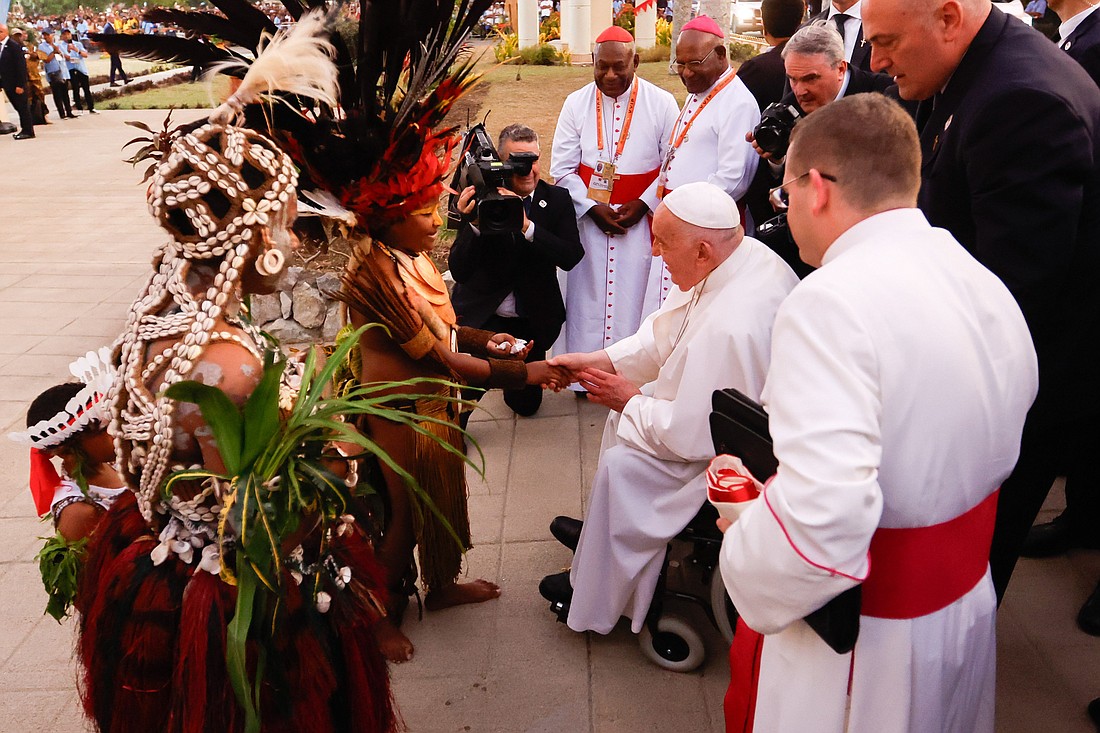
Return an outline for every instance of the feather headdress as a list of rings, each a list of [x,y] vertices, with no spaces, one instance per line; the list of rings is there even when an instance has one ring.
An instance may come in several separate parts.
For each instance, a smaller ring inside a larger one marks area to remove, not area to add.
[[[472,59],[464,55],[465,40],[492,0],[358,0],[358,4],[329,6],[326,0],[290,0],[284,4],[293,18],[300,21],[310,12],[327,11],[324,22],[334,70],[320,75],[330,78],[334,74],[339,90],[339,103],[320,98],[309,87],[310,78],[319,78],[317,70],[301,73],[306,89],[293,85],[274,87],[285,104],[242,110],[248,125],[270,134],[299,164],[302,201],[325,200],[324,212],[349,220],[353,214],[358,228],[367,231],[398,219],[439,197],[457,129],[439,129],[452,106],[475,82]],[[172,23],[189,35],[184,38],[95,35],[106,48],[128,55],[202,65],[238,77],[245,76],[247,66],[255,66],[266,37],[277,32],[273,22],[245,0],[213,0],[223,16],[209,11],[151,10],[144,17],[155,22]],[[354,23],[349,7],[358,9],[355,37],[346,39],[337,28]],[[303,94],[322,101],[319,106],[299,98]],[[265,96],[271,98],[271,86],[264,88]]]

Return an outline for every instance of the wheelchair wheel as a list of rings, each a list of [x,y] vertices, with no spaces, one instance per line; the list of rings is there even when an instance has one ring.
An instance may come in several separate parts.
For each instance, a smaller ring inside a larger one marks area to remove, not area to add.
[[[639,644],[644,655],[658,666],[674,672],[689,672],[700,666],[705,658],[705,646],[702,638],[692,626],[681,617],[673,615],[665,615],[658,621],[658,633],[653,635],[647,625],[639,636]]]
[[[715,567],[711,575],[710,586],[710,598],[711,608],[717,627],[727,642],[732,642],[737,620],[739,615],[726,590],[719,567]]]

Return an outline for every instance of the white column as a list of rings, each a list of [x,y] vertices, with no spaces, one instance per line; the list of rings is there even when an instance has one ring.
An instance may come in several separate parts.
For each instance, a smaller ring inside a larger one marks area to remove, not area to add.
[[[537,45],[539,40],[539,15],[538,0],[518,0],[517,15],[517,24],[518,44],[520,48],[524,48]]]
[[[574,64],[580,64],[591,63],[591,46],[593,37],[591,31],[591,7],[590,0],[561,0],[561,35],[563,43],[568,49]]]
[[[656,44],[656,28],[657,12],[656,3],[651,1],[644,10],[636,11],[635,20],[635,34],[636,48],[640,49],[653,48]]]
[[[612,25],[614,17],[613,18],[612,0],[590,0],[591,7],[590,34],[590,38],[594,40],[602,31]]]

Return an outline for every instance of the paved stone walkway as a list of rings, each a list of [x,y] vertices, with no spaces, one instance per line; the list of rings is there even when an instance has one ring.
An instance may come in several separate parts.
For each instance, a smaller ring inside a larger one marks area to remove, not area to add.
[[[470,502],[476,546],[469,554],[471,574],[500,582],[505,592],[497,602],[425,615],[422,621],[411,608],[404,626],[419,650],[413,662],[393,668],[397,699],[410,731],[421,733],[460,731],[509,733],[721,731],[721,699],[727,679],[725,650],[717,631],[707,629],[708,661],[700,672],[677,676],[643,661],[633,635],[621,627],[607,637],[577,635],[555,621],[536,591],[539,578],[568,564],[569,553],[548,537],[547,524],[558,513],[578,515],[595,466],[604,410],[566,395],[550,395],[536,419],[514,419],[495,394],[484,401],[495,420],[477,415],[470,426],[487,457],[486,478],[472,477]],[[123,163],[119,147],[135,133],[121,122],[135,118],[158,124],[164,112],[109,112],[39,129],[36,141],[17,141],[0,136],[0,154],[9,173],[0,192],[0,434],[19,426],[31,397],[66,377],[66,366],[74,355],[109,342],[120,330],[126,308],[145,277],[152,246],[163,237],[144,211],[140,173]],[[1022,561],[999,620],[998,731],[1084,733],[1093,730],[1083,711],[1087,702],[1100,694],[1100,641],[1078,631],[1073,623],[1078,607],[1100,577],[1100,553],[1079,553],[1058,560]],[[63,733],[86,730],[76,698],[71,623],[59,625],[41,613],[45,599],[32,558],[48,528],[36,521],[26,485],[27,458],[22,448],[0,439],[0,733],[46,730]],[[1046,512],[1055,512],[1062,498],[1054,491]],[[72,186],[74,169],[85,183]]]

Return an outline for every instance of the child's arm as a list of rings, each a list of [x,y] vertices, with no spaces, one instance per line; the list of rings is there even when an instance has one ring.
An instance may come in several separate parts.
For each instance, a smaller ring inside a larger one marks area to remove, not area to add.
[[[55,521],[57,529],[67,542],[71,543],[87,537],[97,526],[102,510],[97,506],[86,500],[67,502],[55,515]]]

